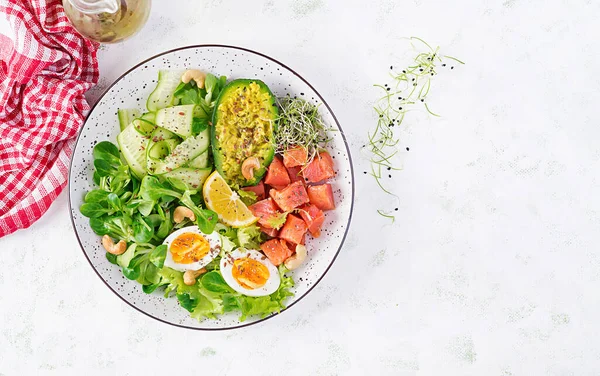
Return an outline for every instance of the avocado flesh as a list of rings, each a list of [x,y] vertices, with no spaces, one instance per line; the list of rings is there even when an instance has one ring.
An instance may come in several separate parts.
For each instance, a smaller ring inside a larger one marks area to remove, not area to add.
[[[239,79],[231,82],[223,88],[216,102],[213,117],[211,131],[211,142],[216,170],[224,177],[230,186],[250,186],[258,184],[264,175],[274,156],[274,135],[278,114],[278,110],[274,96],[266,85],[261,80]],[[257,157],[260,163],[260,168],[254,170],[254,177],[248,181],[242,174],[241,167],[244,161],[251,157]]]

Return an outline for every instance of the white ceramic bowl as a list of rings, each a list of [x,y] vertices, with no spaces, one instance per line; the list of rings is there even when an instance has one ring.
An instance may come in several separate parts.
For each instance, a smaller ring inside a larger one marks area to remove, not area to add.
[[[333,113],[325,101],[310,84],[290,68],[267,56],[253,51],[237,47],[217,45],[198,45],[168,51],[142,62],[124,74],[104,93],[91,111],[79,135],[71,162],[69,184],[69,201],[73,225],[84,254],[97,274],[114,293],[135,309],[162,322],[191,329],[212,330],[237,328],[265,320],[253,317],[242,323],[238,319],[238,314],[224,314],[217,320],[205,320],[200,322],[190,317],[188,312],[179,306],[176,298],[164,298],[160,290],[148,295],[144,293],[138,283],[125,278],[118,267],[108,262],[98,236],[89,227],[88,220],[78,212],[85,193],[94,188],[92,149],[96,143],[106,140],[116,143],[116,137],[119,131],[117,112],[118,108],[133,108],[144,109],[146,99],[153,89],[160,69],[177,69],[198,68],[233,79],[240,78],[257,78],[263,80],[276,96],[295,95],[320,105],[321,114],[328,125],[337,130],[330,133],[333,139],[328,148],[334,159],[337,175],[332,182],[337,206],[336,210],[327,212],[322,235],[319,239],[308,238],[307,245],[309,256],[304,265],[292,273],[296,285],[292,291],[296,294],[287,301],[288,309],[312,290],[330,268],[341,249],[346,236],[352,214],[354,194],[353,170],[349,150],[342,130]]]

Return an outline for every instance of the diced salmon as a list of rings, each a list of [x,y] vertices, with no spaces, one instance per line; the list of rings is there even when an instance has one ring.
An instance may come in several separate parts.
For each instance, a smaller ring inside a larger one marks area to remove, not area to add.
[[[280,189],[287,186],[291,183],[290,178],[286,169],[279,157],[275,156],[269,167],[265,178],[264,183],[276,188]]]
[[[278,236],[279,232],[279,230],[272,228],[268,228],[263,226],[259,224],[259,227],[261,231],[270,237],[274,238]]]
[[[284,212],[288,212],[305,203],[309,202],[309,198],[305,187],[302,182],[296,182],[291,184],[285,188],[281,190],[271,189],[269,193],[271,197],[275,202]]]
[[[302,167],[296,166],[298,167],[287,167],[287,169],[291,182],[293,183],[297,181],[301,181],[304,185],[305,182],[302,176],[301,171]]]
[[[308,157],[308,152],[306,148],[302,146],[298,146],[291,148],[286,151],[283,156],[283,162],[286,167],[290,167],[303,166],[306,164]]]
[[[311,204],[313,204],[318,208],[322,210],[331,210],[335,209],[335,206],[332,188],[330,184],[321,184],[323,185],[309,186],[307,189],[308,196]]]
[[[266,195],[265,194],[265,188],[264,184],[261,180],[257,185],[253,186],[243,187],[242,190],[247,191],[253,192],[256,194],[257,198],[258,201],[265,199]]]
[[[326,152],[321,152],[318,156],[313,159],[309,164],[305,166],[302,173],[307,182],[316,183],[335,177],[335,173],[333,164],[333,160],[330,155]]]
[[[274,227],[269,224],[271,219],[275,218],[277,215],[281,214],[274,202],[271,198],[267,198],[247,207],[250,209],[254,216],[258,218],[258,223],[266,228],[270,228]]]
[[[288,214],[287,219],[285,224],[282,228],[279,234],[280,238],[294,244],[300,244],[303,240],[304,235],[307,230],[307,226],[304,220],[292,214]]]
[[[305,205],[300,208],[299,213],[302,218],[305,222],[311,235],[316,238],[320,236],[320,231],[325,219],[323,211],[313,204],[308,204],[310,205]]]
[[[276,267],[282,263],[294,253],[288,246],[285,240],[276,238],[278,239],[273,239],[266,242],[261,245],[261,249],[264,253]]]
[[[296,249],[298,245],[305,245],[306,233],[302,236],[302,239],[300,243],[298,244],[289,243],[288,245],[290,249],[291,249],[293,253],[296,253]]]

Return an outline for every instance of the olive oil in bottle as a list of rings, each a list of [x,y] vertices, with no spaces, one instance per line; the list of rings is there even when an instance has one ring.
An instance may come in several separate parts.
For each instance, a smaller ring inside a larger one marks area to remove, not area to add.
[[[151,0],[63,0],[63,4],[66,14],[77,31],[86,38],[103,43],[114,43],[119,42],[133,35],[141,29],[146,22],[151,9]]]

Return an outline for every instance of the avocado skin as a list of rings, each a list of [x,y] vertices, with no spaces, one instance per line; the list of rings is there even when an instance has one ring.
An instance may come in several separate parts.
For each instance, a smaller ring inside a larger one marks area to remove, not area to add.
[[[268,93],[270,98],[269,102],[273,109],[273,132],[276,132],[277,126],[276,120],[279,114],[279,110],[276,101],[275,97],[268,87],[263,81],[255,79],[236,79],[227,84],[221,91],[216,101],[212,118],[212,125],[210,126],[211,134],[211,146],[213,155],[213,159],[216,170],[225,178],[223,167],[223,161],[224,155],[217,138],[216,127],[220,118],[219,106],[224,99],[227,98],[228,94],[234,92],[238,87],[248,86],[253,82],[259,85],[260,91]],[[272,144],[262,163],[260,168],[254,171],[254,179],[250,181],[247,180],[239,186],[252,186],[257,185],[266,173],[268,167],[274,158],[275,148]],[[271,138],[275,138],[273,134]]]

